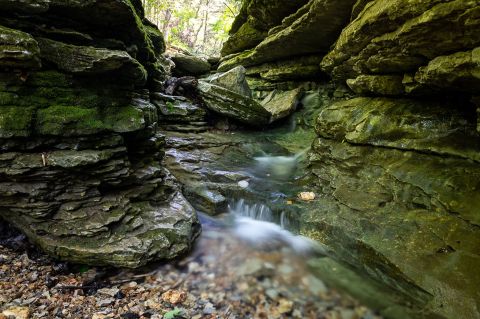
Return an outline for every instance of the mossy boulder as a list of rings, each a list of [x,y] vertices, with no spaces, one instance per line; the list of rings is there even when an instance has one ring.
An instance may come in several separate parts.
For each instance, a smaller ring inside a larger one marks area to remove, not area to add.
[[[261,103],[264,108],[271,114],[271,122],[273,122],[286,117],[290,115],[295,112],[300,102],[303,92],[303,88],[299,88],[289,91],[281,91],[275,90],[270,93]]]
[[[173,72],[178,75],[190,75],[197,76],[202,75],[208,73],[211,69],[211,65],[205,59],[193,55],[189,55],[180,53],[178,53],[172,56],[172,60],[175,64],[175,68],[174,68]]]
[[[206,79],[210,83],[223,87],[237,93],[247,97],[252,97],[252,93],[248,84],[246,80],[246,71],[243,66],[239,66],[234,68],[227,72],[214,74]]]
[[[259,103],[255,100],[225,88],[203,81],[199,81],[198,90],[207,108],[215,112],[253,126],[262,126],[269,123],[271,114]]]

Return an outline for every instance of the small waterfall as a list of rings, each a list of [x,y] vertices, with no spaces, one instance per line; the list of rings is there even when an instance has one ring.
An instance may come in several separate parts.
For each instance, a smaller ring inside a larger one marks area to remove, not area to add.
[[[296,154],[289,156],[262,156],[254,158],[257,163],[257,170],[261,171],[275,178],[280,178],[282,179],[291,176],[297,167],[299,162],[301,161],[307,152],[308,152],[309,148],[307,148]]]
[[[261,203],[249,204],[243,199],[241,199],[228,206],[230,211],[230,212],[236,216],[248,217],[255,220],[259,220],[271,222],[274,222],[274,218],[273,213],[269,207]]]
[[[261,203],[251,204],[247,203],[243,198],[229,205],[229,209],[234,219],[233,227],[235,235],[240,239],[254,246],[265,248],[279,247],[284,246],[289,247],[294,251],[301,254],[313,253],[314,252],[323,254],[325,251],[314,242],[306,237],[294,235],[286,229],[290,223],[285,212],[282,212],[277,219],[269,207]]]

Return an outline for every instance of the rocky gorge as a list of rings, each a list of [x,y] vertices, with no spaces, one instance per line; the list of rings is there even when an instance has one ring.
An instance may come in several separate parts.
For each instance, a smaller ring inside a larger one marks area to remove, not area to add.
[[[168,58],[161,32],[145,18],[139,1],[119,0],[65,1],[0,1],[0,217],[19,229],[44,251],[57,258],[73,262],[133,268],[155,260],[171,259],[188,253],[201,229],[195,210],[213,215],[225,213],[234,200],[262,201],[275,216],[270,220],[326,246],[329,258],[311,258],[309,267],[333,286],[339,286],[389,318],[479,318],[480,203],[480,0],[292,0],[245,0],[222,51],[218,69],[208,61],[181,54]],[[262,159],[275,153],[276,159],[301,170],[299,175],[273,171],[260,177],[249,168],[262,165]],[[302,191],[314,193],[316,198],[306,201],[295,196]],[[306,156],[301,164],[291,154]]]

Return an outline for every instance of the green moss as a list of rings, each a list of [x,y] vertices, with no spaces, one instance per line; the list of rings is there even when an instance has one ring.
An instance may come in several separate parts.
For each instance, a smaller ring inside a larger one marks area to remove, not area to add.
[[[35,113],[35,108],[28,108],[12,106],[4,106],[0,108],[0,138],[21,137],[26,137],[30,135],[30,129],[34,111]]]
[[[37,87],[69,87],[72,83],[72,77],[66,74],[55,71],[49,70],[51,71],[45,71],[32,73],[28,79],[26,83],[28,86]]]
[[[19,99],[18,95],[14,93],[8,92],[0,92],[0,106],[13,105],[17,104]]]
[[[37,118],[35,126],[36,132],[42,135],[84,135],[95,134],[108,128],[101,122],[97,109],[84,108],[73,106],[54,105],[48,108],[39,110],[37,114]]]
[[[122,133],[134,131],[143,129],[145,126],[145,121],[144,116],[141,110],[132,106],[127,106],[123,107],[112,107],[105,110],[103,119],[106,126],[116,132]]]

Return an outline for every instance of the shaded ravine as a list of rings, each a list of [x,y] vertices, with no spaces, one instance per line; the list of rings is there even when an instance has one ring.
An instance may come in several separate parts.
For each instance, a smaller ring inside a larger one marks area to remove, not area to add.
[[[380,255],[364,261],[364,267],[353,267],[338,257],[357,253],[366,247],[351,245],[344,248],[348,253],[334,251],[330,248],[303,236],[295,235],[303,232],[302,217],[309,208],[310,202],[301,200],[298,194],[308,191],[307,154],[314,137],[309,128],[292,125],[305,115],[303,110],[291,119],[276,127],[260,132],[242,131],[220,131],[212,128],[192,135],[181,131],[164,131],[167,147],[165,161],[166,166],[183,186],[184,195],[199,210],[204,230],[204,236],[210,236],[211,228],[221,229],[221,237],[247,244],[249,251],[288,251],[286,258],[293,260],[293,264],[299,263],[328,286],[353,296],[388,318],[422,317],[422,309],[431,296],[409,282],[407,278],[393,276],[379,281],[378,277],[364,272],[361,268],[388,267],[388,259],[382,267]],[[321,202],[322,194],[316,194],[315,204]],[[345,238],[338,234],[339,241],[345,242]],[[247,254],[242,261],[250,260]],[[219,247],[209,247],[214,251]],[[204,214],[217,215],[212,217]]]

